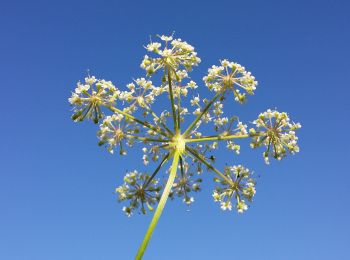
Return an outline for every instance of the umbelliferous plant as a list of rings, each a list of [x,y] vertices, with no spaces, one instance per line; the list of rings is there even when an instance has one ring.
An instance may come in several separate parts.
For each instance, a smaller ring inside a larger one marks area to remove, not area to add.
[[[127,155],[127,150],[135,145],[140,145],[143,163],[147,166],[151,161],[157,165],[153,173],[135,170],[127,173],[124,178],[124,183],[115,189],[120,201],[126,203],[122,210],[130,217],[137,209],[144,215],[148,211],[156,211],[135,258],[141,259],[168,198],[180,197],[186,205],[194,202],[193,193],[201,190],[202,172],[214,173],[214,181],[217,185],[213,192],[213,200],[219,203],[222,210],[230,210],[234,207],[239,214],[246,211],[256,192],[256,182],[249,169],[241,165],[226,166],[222,171],[215,167],[215,152],[221,143],[229,150],[237,154],[241,153],[238,139],[251,139],[250,148],[264,147],[263,158],[268,165],[271,157],[280,160],[289,154],[293,154],[299,151],[295,132],[301,125],[290,120],[287,113],[270,110],[259,114],[250,127],[240,121],[237,115],[226,115],[223,110],[225,100],[244,104],[249,95],[253,95],[258,84],[253,75],[239,64],[225,59],[208,69],[207,75],[203,77],[204,85],[215,94],[209,98],[202,98],[195,91],[199,86],[187,74],[200,63],[200,59],[192,46],[183,40],[164,35],[159,37],[160,42],[151,42],[145,47],[149,54],[144,56],[140,67],[146,71],[146,78],[138,78],[126,86],[126,90],[121,90],[108,81],[88,75],[83,82],[79,82],[68,101],[74,106],[72,119],[77,122],[91,119],[96,124],[100,123],[98,133],[99,145],[105,146],[110,153],[118,152],[122,156]],[[158,112],[155,108],[157,99],[166,109]],[[160,173],[168,177],[164,186],[159,178]],[[170,102],[166,107],[162,100],[162,95]],[[150,81],[153,76],[159,76],[159,81]],[[165,165],[171,161],[170,168]],[[202,125],[208,125],[202,129]]]

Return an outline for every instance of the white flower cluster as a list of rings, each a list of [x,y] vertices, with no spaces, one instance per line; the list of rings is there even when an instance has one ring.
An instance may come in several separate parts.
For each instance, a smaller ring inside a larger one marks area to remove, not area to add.
[[[202,62],[192,46],[183,40],[163,35],[158,42],[150,42],[145,48],[152,54],[145,55],[140,67],[146,71],[147,76],[151,76],[159,70],[163,70],[159,80],[152,82],[149,77],[137,78],[127,85],[124,91],[118,90],[110,81],[100,80],[92,76],[86,77],[84,81],[78,83],[69,100],[74,107],[73,121],[82,121],[90,118],[96,123],[102,121],[98,133],[99,145],[105,145],[110,153],[117,152],[122,155],[126,154],[127,147],[139,143],[142,150],[142,161],[145,166],[157,161],[159,165],[151,175],[135,171],[127,173],[124,179],[124,184],[116,189],[120,201],[128,201],[128,205],[122,209],[129,217],[137,207],[145,214],[147,208],[152,211],[154,206],[159,200],[159,193],[163,188],[155,178],[165,164],[173,160],[171,175],[163,198],[181,197],[186,204],[191,204],[194,200],[192,194],[200,190],[202,179],[196,176],[206,171],[211,171],[221,178],[213,179],[221,185],[213,190],[213,199],[220,204],[222,210],[232,210],[233,206],[240,214],[248,209],[247,202],[251,202],[255,194],[255,182],[250,171],[241,165],[226,167],[223,172],[215,168],[216,154],[220,142],[229,150],[239,154],[241,149],[238,140],[251,137],[251,148],[263,146],[267,147],[263,154],[266,164],[271,156],[280,160],[290,153],[299,152],[295,130],[301,127],[299,123],[292,123],[286,113],[270,110],[260,114],[253,127],[248,132],[247,127],[237,116],[229,115],[224,112],[224,102],[228,94],[232,91],[236,102],[244,103],[248,95],[253,95],[258,83],[253,75],[238,63],[222,60],[218,66],[213,65],[203,79],[205,85],[216,94],[210,98],[201,98],[198,93],[189,92],[199,87],[188,75],[192,68]],[[110,111],[110,116],[103,115],[102,109]],[[193,122],[184,122],[187,117],[192,116]]]
[[[213,193],[213,197],[215,202],[219,202],[222,210],[232,210],[232,200],[236,200],[236,209],[238,213],[242,213],[249,208],[248,207],[244,199],[245,198],[250,202],[251,202],[256,192],[255,187],[255,182],[251,175],[250,171],[246,168],[240,165],[236,166],[226,167],[224,173],[230,182],[224,179],[219,179],[215,178],[214,181],[218,182],[221,186],[214,189]]]
[[[119,196],[119,201],[129,201],[129,205],[122,208],[127,216],[131,216],[134,210],[141,207],[141,213],[146,214],[146,206],[149,211],[153,211],[153,205],[159,202],[160,196],[159,192],[163,187],[157,183],[160,181],[151,178],[148,174],[140,173],[135,170],[126,174],[124,178],[124,184],[116,188],[116,192]]]
[[[152,42],[147,45],[146,48],[149,52],[159,55],[158,57],[154,58],[150,57],[146,54],[141,64],[141,68],[145,69],[148,75],[152,75],[158,70],[162,68],[168,69],[168,66],[171,70],[171,72],[175,74],[175,78],[178,80],[177,70],[178,70],[180,66],[184,67],[186,71],[190,71],[193,66],[197,66],[201,60],[197,57],[197,53],[194,51],[194,47],[180,39],[175,39],[171,36],[164,36],[164,35],[159,38],[164,42],[164,46],[158,42]]]
[[[106,144],[109,152],[113,154],[115,147],[119,147],[119,155],[125,155],[126,153],[125,146],[125,142],[128,146],[132,146],[134,143],[134,139],[130,135],[139,133],[139,127],[132,122],[126,120],[121,114],[115,114],[111,116],[106,116],[101,125],[97,135],[100,140],[99,143],[100,146]]]
[[[208,69],[208,75],[203,78],[206,85],[210,90],[217,92],[222,92],[228,89],[232,90],[234,94],[235,100],[242,103],[246,100],[246,94],[252,95],[256,89],[258,83],[255,78],[250,72],[246,71],[244,67],[237,63],[231,62],[225,59],[221,61],[221,65],[217,66],[213,65],[212,67]],[[244,92],[242,94],[240,91],[241,88]]]
[[[143,147],[142,150],[143,154],[142,158],[143,162],[144,165],[148,165],[150,161],[150,159],[154,162],[158,161],[160,158],[164,158],[168,150],[164,149],[167,148],[163,145],[159,145],[151,144],[153,145],[149,145],[149,147]]]
[[[258,118],[253,122],[257,128],[250,129],[250,133],[252,136],[251,147],[254,148],[260,147],[262,145],[266,146],[267,150],[263,154],[266,163],[269,164],[269,155],[276,159],[280,160],[286,156],[287,152],[289,152],[292,154],[299,152],[299,147],[297,143],[298,139],[294,131],[302,127],[301,126],[300,123],[291,123],[287,113],[269,109],[265,112],[261,113]]]
[[[137,108],[138,107],[145,108],[149,108],[154,101],[156,96],[160,94],[159,89],[159,88],[154,86],[151,81],[147,80],[144,78],[137,78],[133,83],[129,83],[126,87],[130,90],[128,91],[124,91],[120,93],[119,99],[128,103],[129,103],[129,107],[123,110],[131,113],[134,112]]]
[[[190,166],[188,163],[184,163],[179,165],[179,173],[176,178],[173,184],[171,192],[168,196],[173,199],[175,194],[179,197],[183,197],[183,202],[189,205],[194,202],[194,198],[188,194],[192,191],[197,192],[201,190],[200,185],[202,181],[202,179],[200,178],[194,179],[194,175],[196,175],[190,170]]]
[[[92,76],[91,78],[90,76],[85,78],[85,83],[78,82],[77,86],[68,101],[74,106],[74,113],[72,117],[73,121],[83,121],[85,118],[92,119],[96,124],[103,116],[100,106],[114,105],[116,100],[119,96],[120,92],[112,83],[111,81],[99,80]]]

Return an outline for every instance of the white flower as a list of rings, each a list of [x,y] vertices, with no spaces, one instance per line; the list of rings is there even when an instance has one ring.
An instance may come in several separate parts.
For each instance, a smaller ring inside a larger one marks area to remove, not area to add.
[[[191,106],[199,106],[200,99],[198,95],[196,98],[195,96],[192,100],[191,98],[190,104],[191,102]]]
[[[228,209],[229,210],[231,211],[232,209],[232,205],[231,201],[222,201],[220,204],[222,205],[220,206],[223,211],[224,209],[224,211]]]
[[[172,41],[173,39],[173,37],[171,36],[167,36],[163,35],[159,38],[162,40],[168,42],[168,41]]]
[[[146,48],[148,51],[158,53],[159,51],[160,46],[161,48],[161,44],[157,42],[155,42],[148,44],[146,47]]]
[[[89,77],[91,76],[85,78],[85,80],[86,84],[91,85],[92,85],[98,80],[94,77],[96,76]]]
[[[122,208],[123,212],[128,216],[126,217],[131,217],[132,213],[132,211],[129,207],[125,207],[125,206]]]
[[[239,200],[241,201],[238,201],[236,206],[237,210],[238,213],[242,213],[248,209],[248,206],[246,205],[244,200]]]

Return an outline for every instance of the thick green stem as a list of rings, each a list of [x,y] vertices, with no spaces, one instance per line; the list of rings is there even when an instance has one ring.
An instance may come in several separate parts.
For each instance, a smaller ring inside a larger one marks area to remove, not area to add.
[[[167,137],[167,134],[162,131],[153,125],[148,122],[140,120],[133,116],[119,109],[112,106],[107,106],[107,108],[116,113],[122,114],[123,115],[127,118],[144,126],[158,133],[159,134],[164,136]]]
[[[157,223],[161,215],[169,195],[170,191],[175,179],[179,160],[179,153],[175,151],[173,162],[171,168],[170,174],[159,203],[150,224],[145,236],[139,248],[136,257],[135,255],[135,260],[139,260],[143,258],[142,257],[144,253],[150,239]]]
[[[171,72],[169,64],[167,68],[168,76],[167,74],[168,78],[169,92],[171,102],[172,112],[174,124],[174,129],[176,133],[178,128],[177,121],[176,111],[175,109],[174,98],[172,86]]]
[[[232,180],[230,179],[214,167],[209,163],[200,155],[194,150],[191,148],[187,146],[186,145],[186,150],[191,153],[194,157],[204,164],[211,170],[217,174],[222,178],[226,180],[227,183],[233,184]]]
[[[183,134],[186,138],[190,132],[196,125],[198,122],[202,117],[208,110],[211,106],[222,93],[223,95],[223,91],[220,91],[216,93],[216,94],[206,106],[203,110],[191,124],[185,131]]]

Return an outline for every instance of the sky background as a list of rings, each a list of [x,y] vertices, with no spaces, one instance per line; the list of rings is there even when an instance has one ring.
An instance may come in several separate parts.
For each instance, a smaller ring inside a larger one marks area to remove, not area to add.
[[[168,202],[143,259],[201,259],[322,260],[349,258],[350,211],[349,128],[350,16],[350,2],[344,0],[292,1],[32,1],[0,0],[0,72],[1,76],[0,179],[0,260],[92,260],[133,259],[150,221],[151,215],[138,215],[128,218],[122,212],[113,189],[121,184],[125,170],[143,169],[139,149],[122,158],[110,154],[102,147],[97,147],[96,126],[88,123],[76,124],[70,120],[70,107],[67,100],[77,81],[85,78],[87,69],[97,77],[111,80],[121,89],[134,78],[144,76],[139,66],[145,51],[142,46],[147,44],[151,35],[172,33],[194,45],[202,62],[194,71],[192,77],[199,83],[209,67],[224,58],[239,62],[254,74],[259,82],[258,90],[243,107],[228,99],[226,112],[230,115],[238,114],[244,122],[253,121],[261,111],[271,108],[289,112],[291,118],[303,125],[299,133],[301,152],[280,162],[272,161],[270,166],[265,165],[260,150],[252,150],[244,144],[239,158],[223,151],[218,153],[218,168],[225,162],[235,164],[242,163],[259,175],[256,197],[250,209],[243,216],[233,212],[223,212],[212,200],[211,173],[206,173],[202,192],[195,196],[195,203],[189,208],[178,200]],[[201,95],[211,95],[202,83],[198,90]]]

